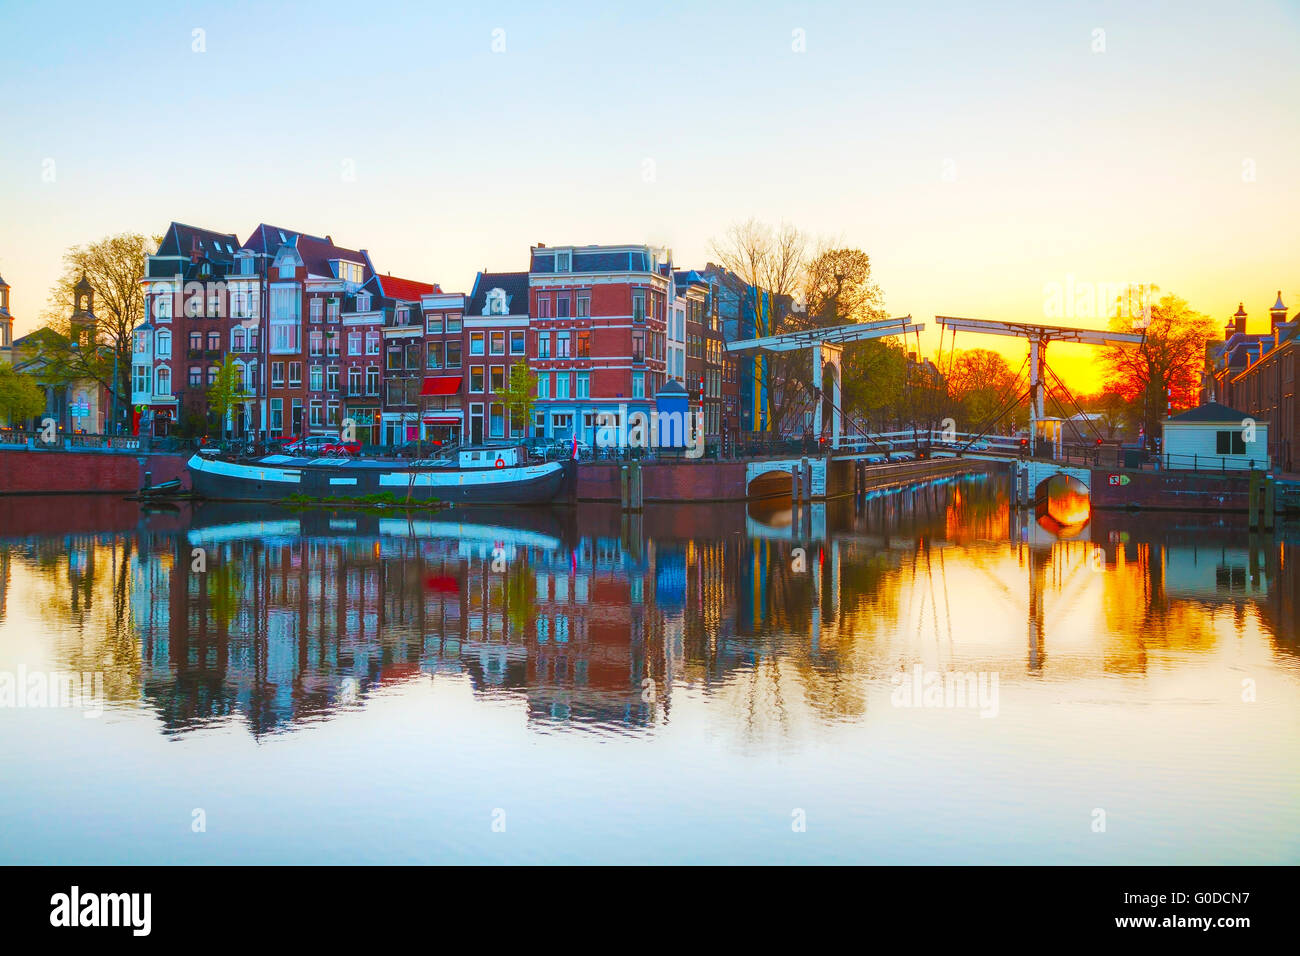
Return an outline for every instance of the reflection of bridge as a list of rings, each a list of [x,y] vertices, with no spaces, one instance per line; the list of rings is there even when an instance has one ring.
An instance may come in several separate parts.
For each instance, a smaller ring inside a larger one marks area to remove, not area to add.
[[[987,459],[976,456],[935,458],[916,460],[881,461],[879,453],[841,450],[824,456],[780,459],[759,459],[746,462],[745,483],[748,498],[788,497],[796,501],[820,500],[905,486],[960,474],[985,473],[991,470],[988,461],[1006,461],[992,456]]]

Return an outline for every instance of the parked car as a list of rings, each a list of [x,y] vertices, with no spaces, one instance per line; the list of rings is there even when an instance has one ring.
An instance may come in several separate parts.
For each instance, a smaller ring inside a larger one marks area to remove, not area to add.
[[[425,439],[421,441],[410,441],[393,447],[385,452],[399,458],[430,458],[438,456],[450,447],[449,443],[434,439]]]
[[[325,456],[354,455],[360,452],[361,444],[355,441],[345,442],[332,436],[315,435],[295,439],[289,438],[282,447],[283,453],[294,455],[316,455]]]

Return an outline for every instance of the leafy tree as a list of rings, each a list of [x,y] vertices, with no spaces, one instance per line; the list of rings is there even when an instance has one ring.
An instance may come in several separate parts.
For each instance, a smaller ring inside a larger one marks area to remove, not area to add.
[[[1019,405],[1015,411],[1005,408],[1006,404],[1018,395],[1018,377],[1002,354],[988,349],[976,348],[955,352],[947,377],[947,390],[954,403],[954,417],[965,431],[987,428],[994,431],[1002,431],[1010,420],[1019,417]],[[1005,413],[1000,420],[993,420],[1005,409]]]
[[[50,290],[47,306],[42,316],[49,328],[58,333],[61,342],[53,342],[46,356],[63,383],[88,379],[100,383],[116,395],[118,412],[129,406],[133,330],[144,318],[144,299],[139,286],[145,270],[145,258],[157,248],[162,237],[149,238],[139,234],[125,233],[69,248],[64,254],[64,270]],[[92,335],[97,348],[87,348],[83,342],[75,344],[70,319],[75,298],[73,290],[84,274],[94,291],[94,310],[97,321]],[[117,378],[114,382],[114,358],[116,354]]]
[[[46,395],[33,376],[16,370],[9,363],[0,363],[0,421],[13,425],[35,417],[43,413],[46,408]]]
[[[1141,345],[1106,346],[1101,354],[1107,390],[1115,393],[1139,410],[1138,421],[1144,425],[1149,440],[1156,435],[1159,422],[1171,408],[1174,413],[1198,405],[1206,342],[1217,333],[1212,318],[1191,309],[1186,301],[1172,294],[1166,294],[1148,308],[1148,316],[1136,324],[1146,334]],[[1134,332],[1135,321],[1122,313],[1111,320],[1112,330]]]
[[[220,434],[224,437],[228,417],[252,397],[251,393],[245,386],[233,357],[227,354],[218,369],[214,380],[207,390],[207,397],[209,408],[217,416]]]
[[[882,338],[856,343],[846,349],[843,356],[841,373],[842,407],[846,413],[861,419],[870,431],[877,432],[890,430],[887,426],[900,416],[908,371],[907,357],[902,344],[896,341]],[[845,434],[853,437],[854,430],[846,427]]]
[[[520,361],[512,364],[506,387],[499,393],[510,417],[512,427],[525,426],[531,421],[536,397],[537,374],[529,370],[525,362]]]

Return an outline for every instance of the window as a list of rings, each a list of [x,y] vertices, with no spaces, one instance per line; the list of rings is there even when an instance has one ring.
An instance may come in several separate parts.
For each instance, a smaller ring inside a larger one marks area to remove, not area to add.
[[[330,426],[337,426],[339,423],[339,414],[340,406],[337,401],[328,401],[326,404],[326,424]]]
[[[322,390],[324,377],[321,365],[311,365],[309,372],[309,389],[312,391],[318,391]]]
[[[309,425],[320,427],[323,423],[322,418],[323,406],[322,402],[318,400],[314,400],[310,402]]]
[[[318,330],[313,330],[309,333],[310,353],[311,356],[320,356],[323,352],[323,333]]]
[[[549,398],[551,374],[547,373],[541,373],[537,379],[537,393],[536,397],[539,399],[545,399]]]
[[[290,362],[288,365],[288,386],[291,388],[301,387],[302,381],[302,366],[301,362]]]
[[[400,343],[390,343],[387,353],[387,358],[386,367],[390,370],[399,370],[403,368],[403,349]]]
[[[561,331],[556,333],[556,358],[566,359],[570,357],[570,333],[567,331]]]
[[[1245,455],[1246,449],[1243,434],[1237,430],[1216,432],[1216,454],[1223,455]]]
[[[361,393],[362,377],[362,370],[358,367],[350,367],[348,370],[348,396],[359,396]]]
[[[406,353],[406,368],[409,370],[417,370],[421,368],[423,364],[423,348],[421,343],[417,341],[408,341],[405,351]]]
[[[166,293],[155,298],[153,303],[155,318],[162,322],[170,322],[172,318],[172,311],[173,301],[171,293]]]
[[[561,319],[570,317],[570,297],[568,293],[556,295],[556,317]]]
[[[207,299],[207,317],[212,318],[220,317],[221,313],[221,301],[219,291],[209,291]]]
[[[283,432],[283,399],[279,398],[272,398],[270,401],[270,427],[271,431],[278,434]]]
[[[458,341],[446,342],[446,356],[445,367],[448,369],[458,369],[462,367],[462,343]]]
[[[217,352],[221,351],[221,332],[213,331],[207,334],[207,350]]]
[[[326,304],[326,317],[328,322],[337,323],[340,317],[340,304],[338,299],[329,299]]]
[[[645,347],[645,333],[639,329],[632,332],[632,353],[631,358],[633,362],[643,362],[645,358],[644,345]]]
[[[167,330],[160,330],[156,335],[156,357],[163,358],[169,358],[171,355],[171,333]]]
[[[490,366],[490,391],[494,393],[498,393],[504,389],[505,379],[504,367],[499,365]]]
[[[632,295],[632,315],[633,321],[640,322],[645,321],[646,294],[645,290],[633,290]]]
[[[215,383],[218,371],[218,366],[213,365],[208,367],[207,374],[207,385],[210,387]]]
[[[570,374],[566,373],[558,373],[556,376],[556,393],[555,397],[558,399],[569,399]]]
[[[366,370],[366,394],[372,396],[377,396],[379,393],[380,371],[379,366],[369,366]]]
[[[359,292],[356,297],[356,312],[366,312],[370,311],[371,305],[371,297],[369,293],[363,292]]]
[[[587,330],[581,330],[576,333],[576,356],[579,358],[589,358],[591,353],[591,333]]]
[[[440,314],[430,314],[426,319],[426,334],[441,334],[443,330],[443,316]]]
[[[271,327],[271,334],[270,351],[277,354],[298,353],[301,349],[301,330],[296,324],[279,324],[273,323]]]
[[[171,393],[171,376],[170,369],[164,366],[157,369],[155,395],[164,396],[169,396]]]
[[[500,331],[493,331],[490,335],[490,355],[505,355],[505,333]]]
[[[380,354],[380,350],[381,333],[377,330],[371,330],[366,332],[366,355],[376,355]]]
[[[450,334],[459,334],[462,330],[462,319],[460,315],[456,314],[446,316],[446,332]]]
[[[590,307],[591,295],[590,291],[579,291],[576,295],[576,316],[580,318],[590,317]]]
[[[312,297],[310,304],[310,320],[313,322],[321,322],[323,311],[323,301],[318,297]]]
[[[469,370],[470,372],[470,380],[469,391],[475,393],[482,393],[484,384],[484,368],[480,365],[472,365]]]
[[[251,352],[258,352],[258,330],[254,328],[247,329],[247,342],[246,351]]]
[[[200,387],[202,384],[202,368],[199,366],[190,366],[188,372],[188,383],[190,387]]]
[[[484,355],[484,333],[480,332],[470,332],[470,354],[473,356],[479,356]]]
[[[538,359],[549,359],[551,356],[551,337],[549,332],[541,332],[538,336]]]
[[[283,387],[285,383],[284,376],[284,362],[271,362],[271,383],[272,387]]]
[[[133,365],[133,373],[132,390],[135,395],[147,395],[149,391],[151,375],[151,368],[147,365]]]
[[[283,279],[292,279],[295,277],[296,267],[292,257],[285,257],[279,266],[279,277]]]
[[[494,438],[500,438],[504,437],[504,407],[502,403],[491,403],[489,406],[489,437]]]
[[[644,377],[645,373],[640,371],[634,371],[632,374],[632,398],[645,398],[645,382]]]
[[[585,399],[590,397],[589,373],[584,371],[576,373],[576,390],[575,397],[579,399]]]
[[[397,326],[404,326],[410,323],[410,308],[404,306],[396,308],[395,313],[395,321]]]
[[[339,387],[339,370],[338,366],[329,366],[326,370],[326,387],[328,391],[337,391]]]
[[[521,355],[525,354],[526,346],[526,340],[525,331],[523,329],[510,331],[510,354],[515,355]]]
[[[561,251],[555,253],[555,272],[571,272],[571,253],[568,251]]]
[[[242,328],[236,328],[232,330],[232,339],[231,350],[234,352],[243,352],[245,348],[245,330]]]
[[[549,319],[551,316],[551,298],[549,294],[539,294],[537,300],[535,318],[542,319]]]
[[[354,356],[361,354],[362,346],[362,333],[359,331],[352,331],[348,333],[348,354]]]
[[[340,354],[340,336],[339,332],[335,330],[328,331],[325,338],[327,356],[336,357]]]
[[[442,366],[442,357],[443,347],[441,343],[429,343],[426,356],[428,369],[440,369]]]

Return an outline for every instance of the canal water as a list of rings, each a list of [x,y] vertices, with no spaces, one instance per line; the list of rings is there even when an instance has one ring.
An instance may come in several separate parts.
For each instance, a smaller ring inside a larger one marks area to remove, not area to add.
[[[1062,537],[1010,511],[1000,482],[978,476],[805,509],[679,505],[627,516],[605,506],[519,511],[464,509],[414,515],[206,504],[151,511],[110,497],[0,499],[0,863],[489,862],[1300,863],[1300,529],[1254,536],[1233,516],[1100,513]]]

